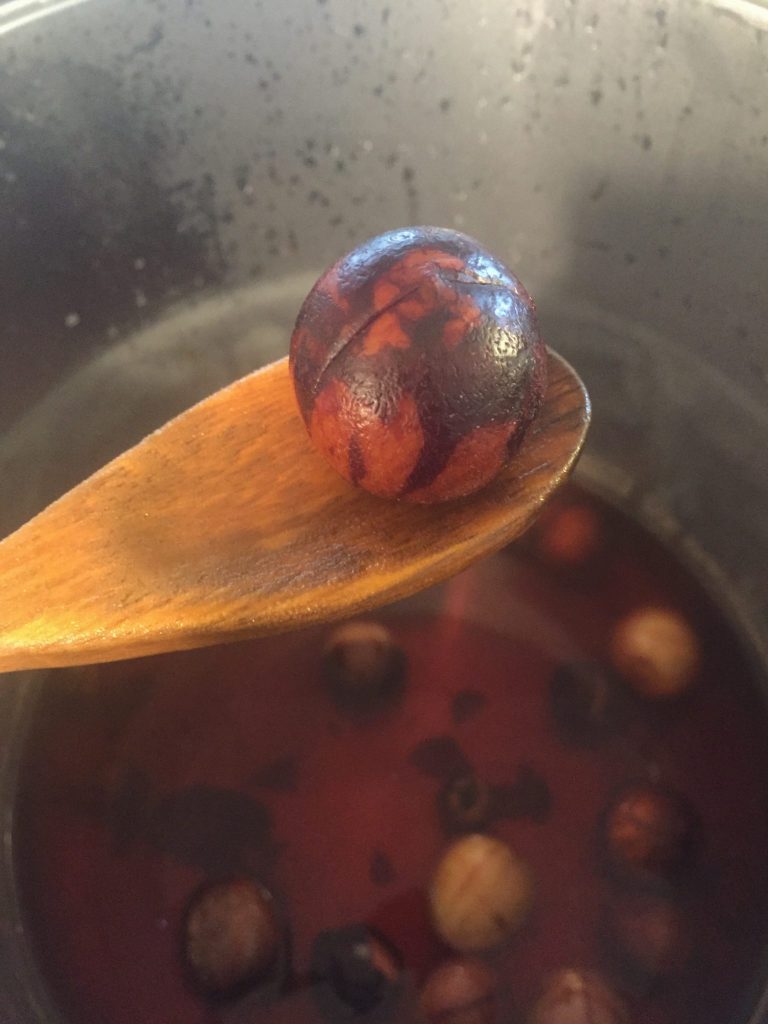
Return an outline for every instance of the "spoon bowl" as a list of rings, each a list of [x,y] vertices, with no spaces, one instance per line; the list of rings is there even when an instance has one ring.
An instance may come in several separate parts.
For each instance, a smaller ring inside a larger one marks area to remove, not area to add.
[[[238,640],[352,615],[413,593],[458,572],[479,557],[495,551],[522,533],[573,468],[584,441],[590,418],[589,400],[582,382],[567,363],[550,350],[546,399],[513,461],[490,486],[467,498],[430,506],[379,499],[346,483],[315,453],[297,411],[285,358],[224,388],[153,433],[65,495],[0,543],[0,671],[96,663]]]

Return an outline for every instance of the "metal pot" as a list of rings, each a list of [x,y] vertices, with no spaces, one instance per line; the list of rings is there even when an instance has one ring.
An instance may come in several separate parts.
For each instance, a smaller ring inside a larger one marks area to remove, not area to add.
[[[768,359],[763,338],[768,306],[761,280],[768,262],[768,103],[768,10],[747,0],[622,0],[526,0],[514,6],[502,2],[293,0],[285,4],[215,0],[15,0],[0,7],[0,443],[0,530],[6,533],[99,465],[191,402],[284,351],[294,313],[316,272],[358,241],[392,226],[434,222],[476,235],[514,267],[537,298],[546,337],[581,370],[594,400],[594,425],[579,473],[666,537],[727,605],[758,659],[768,656]],[[34,677],[3,679],[0,716],[5,872],[0,934],[0,1021],[56,1020],[36,980],[14,904],[10,866],[13,772],[35,688]]]

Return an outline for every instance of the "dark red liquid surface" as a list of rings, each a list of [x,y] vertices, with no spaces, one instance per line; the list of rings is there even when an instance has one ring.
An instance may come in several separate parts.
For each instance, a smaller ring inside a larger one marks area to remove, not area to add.
[[[311,945],[319,930],[361,921],[375,926],[402,953],[414,987],[448,954],[430,929],[426,895],[433,869],[446,843],[435,802],[440,784],[424,767],[424,741],[447,736],[482,778],[495,786],[514,784],[523,765],[547,782],[552,804],[542,813],[499,820],[490,829],[529,861],[537,883],[534,914],[509,946],[493,956],[504,981],[498,1024],[522,1019],[548,973],[569,966],[598,969],[627,999],[636,1024],[735,1024],[746,1020],[757,990],[768,927],[768,724],[755,675],[721,617],[691,580],[656,542],[603,504],[572,490],[558,502],[587,504],[600,521],[598,550],[579,568],[557,567],[537,556],[537,536],[478,565],[438,589],[376,614],[408,653],[408,680],[404,700],[378,718],[360,723],[334,706],[320,680],[319,663],[327,629],[227,647],[51,675],[39,700],[22,767],[16,823],[16,859],[30,935],[54,997],[72,1021],[88,1024],[208,1024],[219,1021],[292,1024],[320,1021],[306,983]],[[622,895],[622,882],[605,873],[599,838],[600,817],[617,788],[642,779],[662,783],[688,798],[701,818],[703,840],[696,868],[674,896],[691,927],[694,951],[684,971],[663,984],[640,984],[624,972],[600,934],[605,908]],[[647,603],[676,608],[688,617],[702,644],[703,668],[692,690],[674,702],[655,703],[624,693],[625,713],[620,725],[591,750],[564,743],[553,724],[548,683],[558,663],[587,658],[607,661],[609,631],[622,615]],[[275,893],[291,927],[293,971],[288,993],[266,1008],[249,996],[229,1005],[210,1005],[186,983],[179,936],[187,900],[202,882],[238,874],[257,877]],[[417,1019],[406,993],[399,1022]]]

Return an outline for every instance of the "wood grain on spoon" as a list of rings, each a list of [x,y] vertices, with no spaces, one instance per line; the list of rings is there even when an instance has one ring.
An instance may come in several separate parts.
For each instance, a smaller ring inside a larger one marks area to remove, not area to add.
[[[589,423],[589,401],[579,378],[561,358],[550,352],[548,390],[543,407],[512,463],[493,484],[474,496],[441,505],[424,506],[382,500],[348,485],[314,452],[297,411],[285,359],[223,389],[163,427],[71,491],[0,544],[0,671],[101,662],[230,641],[350,615],[410,594],[451,575],[520,535],[573,467]]]

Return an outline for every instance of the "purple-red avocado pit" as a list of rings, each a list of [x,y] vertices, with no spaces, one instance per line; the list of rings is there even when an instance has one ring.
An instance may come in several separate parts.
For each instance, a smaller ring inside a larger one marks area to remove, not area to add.
[[[379,496],[434,503],[473,493],[494,478],[517,450],[542,401],[546,382],[546,350],[539,333],[533,300],[513,273],[474,240],[453,230],[417,226],[389,232],[369,240],[342,258],[320,277],[301,308],[291,340],[290,363],[299,409],[314,444],[331,465],[351,482]]]

